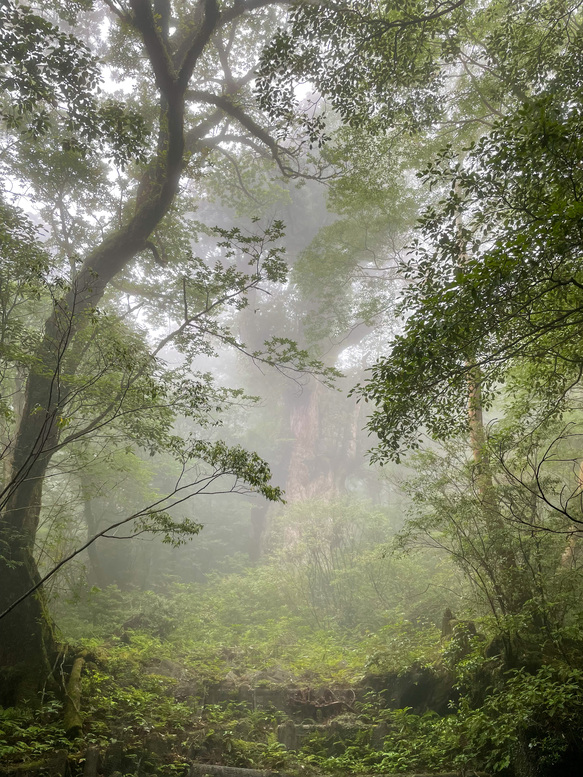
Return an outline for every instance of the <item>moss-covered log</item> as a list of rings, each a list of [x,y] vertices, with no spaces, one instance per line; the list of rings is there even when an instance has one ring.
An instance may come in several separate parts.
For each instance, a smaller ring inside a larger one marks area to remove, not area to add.
[[[64,712],[64,727],[66,732],[69,737],[74,737],[80,734],[82,730],[83,722],[81,714],[81,675],[85,660],[84,654],[76,656],[66,688],[66,696]]]

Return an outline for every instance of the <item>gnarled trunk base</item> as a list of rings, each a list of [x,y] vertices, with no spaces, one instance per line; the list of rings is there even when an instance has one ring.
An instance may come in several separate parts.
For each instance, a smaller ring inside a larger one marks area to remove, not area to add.
[[[52,669],[58,652],[51,620],[43,593],[42,589],[24,599],[13,611],[0,620],[0,705],[11,706],[22,703],[34,704],[41,690],[54,684]],[[0,613],[11,605],[35,584],[39,578],[34,559],[25,551],[12,548],[10,558],[0,557]]]

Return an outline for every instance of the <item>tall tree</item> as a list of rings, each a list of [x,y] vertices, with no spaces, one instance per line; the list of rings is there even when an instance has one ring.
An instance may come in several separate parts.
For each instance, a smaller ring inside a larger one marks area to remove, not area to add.
[[[75,254],[68,257],[72,272],[63,294],[57,294],[27,378],[22,414],[10,448],[11,470],[3,489],[1,574],[3,581],[0,609],[7,609],[39,581],[33,553],[45,476],[52,458],[68,439],[63,421],[79,386],[74,386],[88,345],[83,333],[92,330],[97,310],[112,281],[145,251],[164,263],[150,237],[170,210],[189,168],[195,178],[210,149],[220,145],[249,144],[266,148],[286,175],[295,173],[293,148],[278,146],[245,93],[252,76],[254,52],[273,22],[268,2],[237,3],[221,10],[214,1],[153,7],[148,0],[133,0],[128,4],[107,3],[107,42],[137,63],[130,69],[148,103],[154,146],[147,150],[143,144],[145,123],[117,105],[103,110],[94,89],[98,74],[97,63],[86,46],[30,10],[13,4],[6,7],[5,84],[23,95],[18,116],[9,115],[9,125],[19,132],[24,155],[29,142],[27,121],[32,115],[33,130],[52,134],[77,165],[96,158],[101,144],[115,162],[134,160],[132,170],[136,183],[110,184],[110,192],[121,202],[73,247]],[[50,664],[49,654],[54,647],[42,597],[30,597],[2,620],[0,665],[19,669],[14,687],[25,678],[28,691],[44,680]],[[246,456],[220,464],[221,453],[198,446],[203,459],[245,478],[269,496],[264,473]],[[180,330],[184,339],[209,320],[187,299],[191,286],[186,280],[179,297],[184,316]],[[72,248],[65,228],[80,217],[71,197],[91,183],[79,175],[67,201],[61,197],[63,246]],[[222,273],[223,289],[230,283],[233,297],[241,294],[241,277]],[[86,436],[105,422],[98,412],[84,426]],[[53,47],[48,69],[40,64],[46,44]],[[37,153],[33,171],[47,160]],[[36,180],[38,193],[47,197]],[[269,358],[276,359],[273,346]]]

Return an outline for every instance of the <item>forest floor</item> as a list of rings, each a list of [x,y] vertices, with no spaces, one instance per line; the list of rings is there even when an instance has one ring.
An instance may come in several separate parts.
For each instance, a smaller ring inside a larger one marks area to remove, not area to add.
[[[268,777],[275,772],[290,777],[332,775],[455,775],[498,774],[502,777],[579,776],[576,757],[583,693],[583,673],[549,655],[541,665],[529,654],[532,667],[505,668],[502,643],[467,621],[458,621],[446,638],[433,624],[407,621],[385,625],[374,632],[333,627],[314,628],[287,614],[268,618],[257,602],[242,595],[240,578],[229,584],[250,612],[231,611],[227,592],[214,589],[207,597],[186,587],[178,588],[173,601],[149,592],[127,595],[114,588],[94,593],[58,613],[66,647],[53,672],[65,687],[75,666],[81,679],[63,695],[47,690],[39,704],[0,710],[0,774],[35,777]],[[570,771],[566,765],[573,754],[575,766]]]
[[[333,652],[319,669],[307,665],[301,675],[294,674],[284,657],[245,665],[247,651],[238,646],[214,645],[215,657],[189,655],[183,642],[150,634],[143,619],[133,619],[114,638],[85,645],[80,653],[70,648],[56,669],[66,680],[75,659],[82,664],[82,692],[76,703],[80,715],[67,732],[62,724],[72,699],[57,699],[48,693],[39,707],[0,710],[0,774],[103,777],[170,775],[226,777],[255,777],[274,772],[294,775],[439,773],[448,770],[445,756],[439,764],[430,741],[432,724],[455,694],[451,676],[417,664],[402,673],[363,675],[364,665],[348,665]]]
[[[142,632],[125,632],[119,645],[110,644],[84,656],[80,730],[65,732],[62,725],[61,703],[48,700],[38,709],[6,711],[0,723],[4,733],[2,774],[103,777],[171,775],[194,777],[267,777],[274,772],[286,775],[353,774],[405,774],[405,767],[417,761],[419,769],[428,764],[428,754],[411,750],[421,731],[438,714],[430,704],[444,704],[448,691],[446,677],[418,668],[400,676],[371,677],[349,685],[317,685],[292,676],[283,666],[273,666],[270,670],[245,672],[239,667],[231,669],[220,683],[207,683],[195,666],[152,654],[153,640]],[[418,707],[393,707],[409,695]],[[435,693],[441,681],[442,698]],[[447,774],[463,774],[458,769]]]

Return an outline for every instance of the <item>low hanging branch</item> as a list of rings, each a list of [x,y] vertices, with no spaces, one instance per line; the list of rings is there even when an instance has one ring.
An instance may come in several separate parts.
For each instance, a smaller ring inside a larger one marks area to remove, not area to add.
[[[115,537],[111,533],[120,527],[138,519],[157,519],[162,522],[157,532],[166,532],[167,537],[172,534],[193,535],[198,533],[203,526],[186,520],[178,524],[171,521],[167,511],[200,494],[243,493],[243,488],[239,491],[237,486],[241,476],[234,466],[232,469],[221,468],[215,469],[212,473],[197,480],[181,485],[179,480],[173,492],[161,498],[149,506],[108,526],[93,536],[89,540],[66,556],[24,593],[0,613],[0,620],[6,617],[20,604],[39,589],[64,566],[102,537]],[[210,485],[224,475],[235,477],[235,482],[229,489],[213,491],[207,490]],[[254,483],[254,490],[262,492],[266,498],[278,501],[282,498],[279,489],[260,484]],[[147,531],[156,531],[155,527],[146,526],[131,535],[135,536]]]

